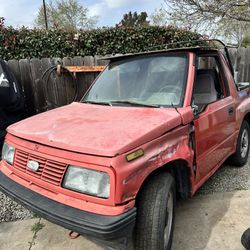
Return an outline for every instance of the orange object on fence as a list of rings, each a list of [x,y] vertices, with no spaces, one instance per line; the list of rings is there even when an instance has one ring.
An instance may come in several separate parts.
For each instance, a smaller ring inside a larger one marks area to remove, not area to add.
[[[67,66],[63,67],[65,68],[69,71],[75,73],[93,72],[100,72],[104,70],[105,66]]]

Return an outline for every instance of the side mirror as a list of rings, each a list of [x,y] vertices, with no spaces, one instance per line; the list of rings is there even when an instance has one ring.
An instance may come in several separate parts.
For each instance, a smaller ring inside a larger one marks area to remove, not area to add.
[[[249,82],[238,82],[237,85],[239,91],[249,88],[250,84]]]
[[[199,112],[199,108],[198,105],[194,104],[194,103],[193,101],[191,108],[192,106],[193,113],[196,118]]]

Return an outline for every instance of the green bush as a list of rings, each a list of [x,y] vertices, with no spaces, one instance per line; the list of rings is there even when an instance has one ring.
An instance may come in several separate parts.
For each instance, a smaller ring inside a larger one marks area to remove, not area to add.
[[[16,29],[9,27],[0,26],[0,57],[6,60],[12,59],[31,58],[56,57],[67,57],[91,55],[104,55],[120,53],[131,53],[145,51],[149,47],[172,42],[196,40],[201,37],[199,34],[172,27],[156,27],[152,26],[148,27],[121,28],[106,28],[87,31],[81,31],[77,34],[60,30],[48,30],[50,31],[36,29],[32,30],[26,28]]]
[[[250,46],[250,36],[245,36],[243,40],[241,45],[242,47],[246,47]]]

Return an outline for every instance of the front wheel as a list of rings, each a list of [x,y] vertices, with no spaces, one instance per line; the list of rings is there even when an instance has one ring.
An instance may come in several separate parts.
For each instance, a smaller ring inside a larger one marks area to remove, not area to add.
[[[239,134],[237,141],[236,151],[229,159],[229,163],[235,166],[241,167],[242,166],[247,162],[249,151],[249,139],[250,133],[249,124],[245,121],[243,121]]]
[[[174,178],[168,173],[162,173],[152,177],[145,185],[139,195],[137,202],[137,217],[135,231],[135,250],[169,250],[171,249],[173,234],[175,211],[176,195]]]

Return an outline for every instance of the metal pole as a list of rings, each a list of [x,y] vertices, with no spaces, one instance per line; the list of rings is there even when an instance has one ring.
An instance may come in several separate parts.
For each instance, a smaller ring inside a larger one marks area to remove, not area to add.
[[[45,0],[43,0],[43,5],[44,13],[45,25],[47,31],[48,29],[48,23],[47,16],[46,5]]]

